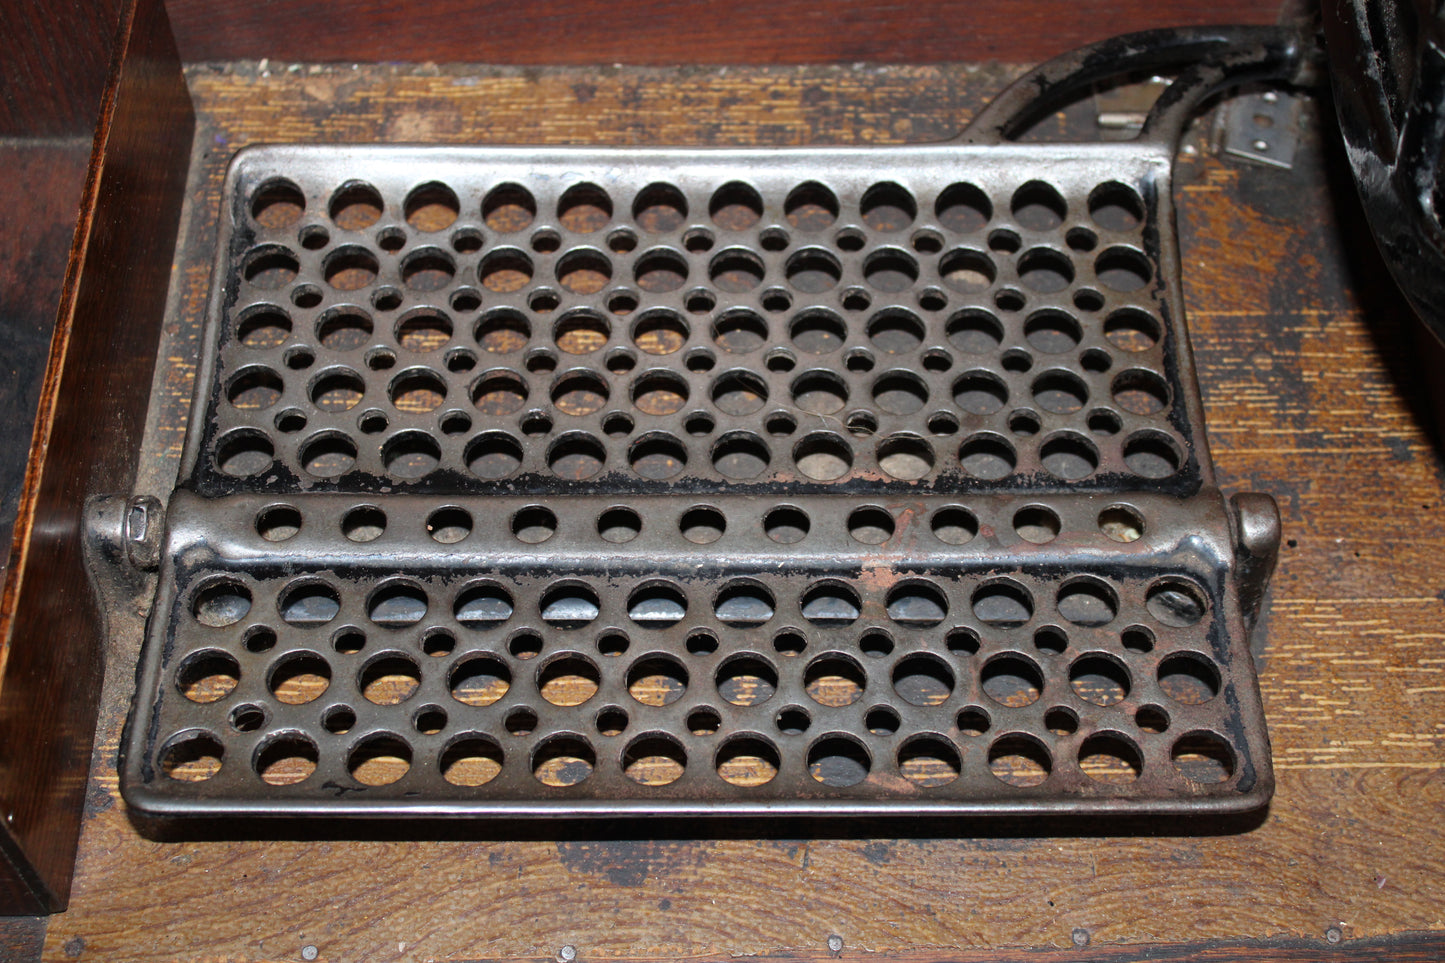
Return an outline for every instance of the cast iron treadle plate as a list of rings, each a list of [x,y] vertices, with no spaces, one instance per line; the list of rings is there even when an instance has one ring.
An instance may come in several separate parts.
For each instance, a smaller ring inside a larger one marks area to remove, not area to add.
[[[1231,514],[1213,479],[1180,306],[1167,148],[1136,143],[702,151],[279,146],[246,149],[229,170],[204,359],[123,768],[129,804],[156,814],[360,814],[1197,812],[1252,809],[1270,795],[1268,748],[1239,595]]]

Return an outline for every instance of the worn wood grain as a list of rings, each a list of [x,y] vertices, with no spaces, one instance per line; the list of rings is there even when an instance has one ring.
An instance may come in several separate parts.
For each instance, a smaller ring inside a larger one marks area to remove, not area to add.
[[[1276,800],[1265,815],[1224,825],[801,821],[763,826],[645,821],[602,824],[276,827],[235,825],[147,838],[127,818],[116,792],[114,759],[139,639],[135,630],[114,639],[73,907],[51,924],[45,955],[56,960],[295,959],[312,944],[322,960],[545,960],[570,943],[581,960],[715,960],[738,956],[857,960],[879,952],[910,960],[1057,959],[1428,959],[1439,955],[1445,858],[1445,662],[1441,658],[1445,473],[1426,436],[1406,317],[1364,259],[1331,153],[1313,137],[1293,172],[1227,165],[1196,143],[1179,167],[1188,307],[1217,464],[1226,488],[1272,491],[1282,502],[1288,543],[1269,607],[1261,672],[1280,776]],[[161,493],[173,478],[190,394],[224,162],[244,143],[292,140],[680,144],[886,143],[947,137],[1009,71],[968,67],[550,70],[290,66],[193,68],[198,128],[187,210],[139,483]]]

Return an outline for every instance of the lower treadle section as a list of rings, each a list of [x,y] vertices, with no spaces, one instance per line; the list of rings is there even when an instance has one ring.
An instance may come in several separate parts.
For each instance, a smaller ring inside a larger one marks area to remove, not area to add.
[[[142,769],[159,808],[187,809],[184,789],[196,781],[237,808],[289,811],[419,809],[434,811],[863,808],[970,811],[1069,806],[1097,809],[1237,808],[1258,789],[1234,667],[1249,660],[1228,643],[1230,611],[1199,557],[1170,552],[1142,537],[1138,509],[1108,504],[1079,531],[1045,504],[991,504],[985,512],[948,502],[825,513],[816,502],[773,505],[744,516],[735,504],[684,506],[673,517],[617,505],[563,517],[540,505],[485,517],[464,504],[400,500],[394,512],[332,495],[312,514],[262,499],[253,506],[255,532],[227,548],[231,558],[180,572],[169,608],[168,658],[153,690],[154,749]],[[676,525],[686,539],[716,548],[712,559],[683,571],[670,559],[630,548],[646,528]],[[298,541],[305,532],[326,567],[281,566],[254,548],[268,540]],[[432,561],[399,574],[388,554],[420,537],[438,549]],[[905,542],[932,542],[934,562],[890,564],[887,557]],[[829,538],[854,542],[828,559],[791,554],[790,546]],[[487,529],[516,545],[516,560],[468,547]],[[534,553],[589,522],[574,544],[554,567]],[[990,548],[1001,520],[1026,550]],[[1059,540],[1098,560],[1060,565]],[[1141,546],[1128,563],[1109,559],[1105,547]],[[998,555],[1038,557],[1002,575]]]

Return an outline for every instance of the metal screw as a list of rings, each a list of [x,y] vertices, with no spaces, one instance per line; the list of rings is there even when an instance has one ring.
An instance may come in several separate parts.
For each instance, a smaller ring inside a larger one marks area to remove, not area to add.
[[[306,961],[315,961],[319,955],[319,949],[314,945],[308,944],[302,947],[301,954],[302,959]]]
[[[558,953],[558,959],[565,963],[571,963],[577,958],[577,949],[571,944],[565,944],[560,949]]]
[[[1270,146],[1265,140],[1259,139],[1253,141],[1251,145],[1254,150],[1261,152],[1265,152],[1269,150]]]
[[[834,953],[839,953],[843,949],[844,941],[841,936],[834,934],[827,937],[827,945],[829,950]]]
[[[1328,944],[1337,944],[1341,942],[1343,938],[1342,930],[1337,926],[1330,926],[1325,933],[1325,938]]]
[[[1091,940],[1091,935],[1087,929],[1080,927],[1075,927],[1071,933],[1071,939],[1074,945],[1078,947],[1083,947],[1088,945]]]

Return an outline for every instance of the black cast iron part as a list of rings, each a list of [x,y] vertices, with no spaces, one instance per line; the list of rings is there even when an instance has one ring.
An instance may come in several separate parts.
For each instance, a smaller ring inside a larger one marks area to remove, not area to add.
[[[254,147],[240,153],[229,171],[205,345],[181,478],[165,512],[159,579],[120,768],[127,805],[149,816],[1202,813],[1256,809],[1272,792],[1268,742],[1248,639],[1279,546],[1279,516],[1267,495],[1222,496],[1213,478],[1184,320],[1169,173],[1181,128],[1201,99],[1226,86],[1294,75],[1297,39],[1282,29],[1159,30],[1113,40],[1048,63],[1013,84],[953,144],[780,150],[342,147]],[[1178,72],[1133,143],[1017,144],[1013,138],[1041,113],[1111,77]],[[161,512],[148,505],[137,532],[154,539]]]
[[[1441,164],[1445,149],[1445,12],[1435,0],[1328,0],[1323,5],[1323,24],[1337,113],[1346,150],[1369,223],[1394,280],[1433,337],[1445,344],[1445,234],[1439,209]]]

